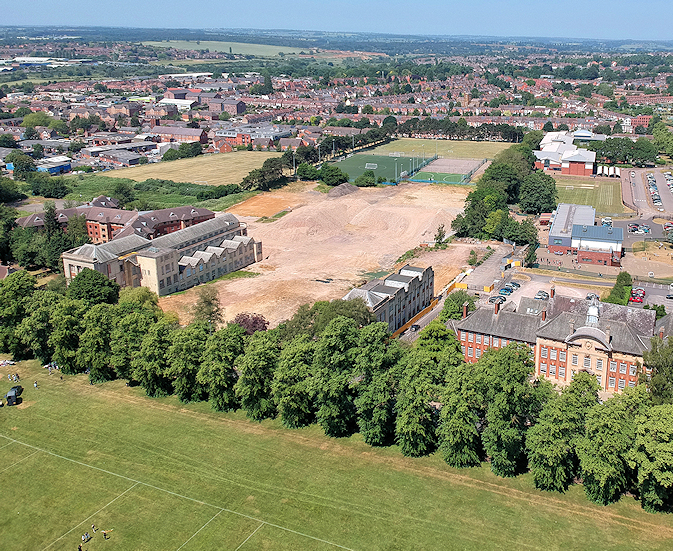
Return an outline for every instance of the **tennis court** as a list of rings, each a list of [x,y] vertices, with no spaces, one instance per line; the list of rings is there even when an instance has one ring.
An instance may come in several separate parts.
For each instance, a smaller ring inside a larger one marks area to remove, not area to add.
[[[349,179],[352,181],[368,170],[372,170],[377,178],[382,177],[389,181],[396,181],[418,167],[423,163],[422,157],[417,157],[397,156],[395,153],[390,156],[375,155],[367,153],[357,153],[342,160],[331,163],[336,166],[349,175]]]

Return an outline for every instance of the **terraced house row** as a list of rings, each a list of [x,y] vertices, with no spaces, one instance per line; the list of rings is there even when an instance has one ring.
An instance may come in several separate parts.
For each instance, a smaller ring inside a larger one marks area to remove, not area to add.
[[[147,287],[161,296],[186,289],[198,284],[208,282],[228,273],[241,269],[262,259],[262,244],[247,235],[247,227],[231,214],[223,214],[212,219],[150,240],[136,234],[118,238],[103,244],[86,244],[63,253],[62,257],[67,283],[85,268],[99,271],[123,287]]]
[[[505,307],[482,307],[471,313],[464,306],[463,319],[449,322],[449,327],[454,330],[460,341],[465,360],[471,363],[477,361],[486,350],[505,346],[513,342],[529,345],[535,362],[535,374],[561,386],[568,385],[578,371],[584,371],[594,375],[601,389],[607,393],[614,393],[636,385],[643,368],[643,354],[651,348],[651,338],[669,335],[673,321],[673,315],[668,315],[657,321],[655,311],[557,295],[553,290],[548,301],[522,298],[517,310],[511,302]]]

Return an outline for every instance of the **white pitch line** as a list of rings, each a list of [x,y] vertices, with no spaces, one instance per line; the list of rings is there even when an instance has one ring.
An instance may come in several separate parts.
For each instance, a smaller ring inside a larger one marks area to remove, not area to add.
[[[88,521],[117,500],[123,496],[128,492],[134,488],[141,483],[136,483],[127,489],[97,511],[79,523],[43,549],[42,551],[45,551],[72,532],[77,528]]]
[[[201,531],[209,524],[219,515],[223,512],[223,509],[219,511],[208,521],[187,540],[179,547],[177,551],[179,551]]]
[[[354,551],[353,549],[307,534],[282,526],[274,524],[252,516],[205,502],[197,499],[193,498],[147,483],[98,467],[73,459],[64,456],[12,438],[1,434],[0,437],[4,438],[13,442],[36,450],[36,453],[40,451],[47,454],[79,465],[145,486],[171,495],[197,503],[218,509],[222,511],[246,518],[292,533],[342,549],[346,551]]]
[[[266,523],[263,522],[237,547],[235,551],[239,551],[248,540]]]
[[[19,463],[31,457],[39,452],[39,450],[38,450],[33,453],[26,456],[12,464],[0,471],[0,474],[3,473]]]
[[[13,442],[10,442],[5,445],[3,446],[0,446],[0,450],[13,444]]]

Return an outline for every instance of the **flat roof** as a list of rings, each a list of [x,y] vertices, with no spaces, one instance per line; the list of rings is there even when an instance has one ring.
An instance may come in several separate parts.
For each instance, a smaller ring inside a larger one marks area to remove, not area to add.
[[[557,207],[549,232],[549,237],[571,237],[574,225],[589,226],[593,226],[595,222],[596,212],[594,208],[587,205],[582,205],[568,204],[560,203]]]
[[[616,227],[596,226],[573,225],[572,232],[572,238],[579,238],[588,240],[603,241],[614,241],[623,242],[623,228]]]

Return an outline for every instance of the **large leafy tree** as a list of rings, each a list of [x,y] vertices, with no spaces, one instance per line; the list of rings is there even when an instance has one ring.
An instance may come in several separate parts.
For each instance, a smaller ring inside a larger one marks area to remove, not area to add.
[[[52,331],[51,316],[53,308],[64,299],[63,295],[52,291],[45,290],[34,294],[25,299],[25,306],[26,314],[16,328],[15,334],[22,342],[43,364],[51,361],[54,350],[48,341]]]
[[[68,288],[67,297],[74,300],[81,300],[91,306],[102,303],[114,304],[118,301],[120,288],[117,283],[109,279],[101,273],[85,267],[71,282]]]
[[[468,312],[474,311],[476,308],[475,304],[477,299],[473,296],[468,294],[467,291],[461,289],[451,293],[446,297],[442,311],[439,318],[443,322],[450,320],[458,320],[462,318],[463,309],[463,305],[466,301],[468,304]]]
[[[551,212],[557,207],[557,195],[556,182],[554,178],[540,171],[537,171],[525,177],[521,185],[519,195],[519,205],[523,211],[527,213],[538,214],[542,212]]]
[[[310,424],[315,421],[315,414],[312,396],[312,364],[316,344],[304,334],[292,340],[283,350],[280,355],[278,366],[274,374],[272,390],[282,424],[289,428],[299,428]]]
[[[395,404],[400,374],[396,368],[403,352],[396,341],[391,341],[387,323],[380,322],[369,325],[360,331],[358,348],[355,358],[356,387],[357,395],[355,402],[357,413],[359,430],[365,442],[371,445],[380,446],[393,443],[395,434]]]
[[[217,289],[213,286],[204,286],[199,289],[197,293],[198,297],[196,302],[192,308],[193,321],[199,321],[206,322],[210,325],[215,327],[223,321],[224,314],[219,297]]]
[[[82,327],[84,331],[79,339],[78,358],[81,370],[89,369],[89,378],[92,383],[108,381],[115,379],[115,372],[111,365],[111,335],[113,331],[115,318],[113,306],[102,302],[91,307],[84,316]]]
[[[655,405],[669,403],[673,403],[673,341],[670,337],[663,340],[658,338],[653,338],[651,341],[651,346],[650,350],[645,352],[643,358],[644,364],[651,369],[650,377],[645,379]]]
[[[30,298],[35,291],[36,283],[36,278],[23,269],[11,274],[0,282],[0,350],[10,353],[19,359],[24,358],[25,346],[15,333],[15,329],[27,314],[26,305],[26,299]]]
[[[358,329],[352,318],[338,316],[331,321],[321,336],[315,350],[313,366],[315,381],[315,404],[317,408],[316,419],[328,436],[337,437],[349,436],[355,431],[357,421],[354,401],[355,393],[351,386],[354,370],[354,357],[358,340]]]
[[[155,397],[169,395],[172,391],[171,380],[164,375],[168,367],[168,350],[171,343],[171,334],[176,325],[174,320],[164,317],[151,326],[142,340],[139,353],[132,359],[132,376],[135,381],[139,382],[148,396]]]
[[[52,330],[48,340],[48,345],[54,349],[53,359],[59,366],[64,374],[73,374],[80,372],[81,364],[78,357],[78,353],[80,336],[84,330],[83,325],[84,316],[88,309],[88,305],[84,301],[67,298],[55,305],[51,312],[50,323]]]
[[[239,404],[235,391],[235,386],[238,376],[234,366],[237,358],[244,353],[245,341],[245,330],[238,325],[230,324],[208,336],[203,354],[201,367],[197,375],[197,381],[206,388],[212,408],[217,411],[229,411],[237,409]]]
[[[601,505],[607,505],[617,501],[624,492],[635,485],[635,473],[628,463],[628,457],[634,445],[636,430],[636,417],[651,406],[651,399],[644,384],[633,388],[628,388],[620,395],[616,395],[602,404],[595,405],[586,414],[585,433],[577,439],[577,450],[585,493],[590,500]]]
[[[236,363],[239,378],[235,386],[235,393],[247,415],[252,420],[259,421],[276,416],[276,406],[273,399],[271,387],[274,373],[278,365],[280,350],[277,335],[271,331],[264,332],[260,331],[251,336],[244,354],[239,357]]]
[[[642,506],[645,510],[653,512],[661,511],[670,512],[673,508],[673,449],[671,443],[673,439],[673,404],[662,404],[647,409],[636,417],[636,434],[633,448],[628,456],[629,466],[638,470],[637,480]]]
[[[282,324],[278,329],[284,341],[289,341],[296,336],[304,334],[313,337],[319,336],[333,319],[340,316],[353,319],[357,326],[365,326],[374,321],[375,317],[362,299],[345,300],[319,301],[310,306],[306,304],[300,306],[292,318]]]
[[[172,382],[176,394],[182,402],[198,401],[205,398],[204,387],[197,382],[197,374],[201,366],[201,360],[209,333],[209,325],[204,322],[195,322],[183,329],[174,331],[171,336],[171,344],[168,349],[167,354],[168,365],[164,373]]]
[[[118,378],[132,379],[132,360],[139,355],[144,337],[156,320],[155,316],[148,310],[131,311],[117,321],[110,336],[110,364]],[[120,303],[116,311],[117,315],[123,315],[119,308]]]
[[[576,453],[576,440],[583,432],[585,417],[590,408],[597,404],[599,387],[594,376],[584,372],[576,374],[570,385],[566,387],[558,398],[549,400],[542,409],[538,422],[527,433],[526,445],[530,467],[536,487],[543,490],[563,492],[571,485],[578,472],[578,461]]]

